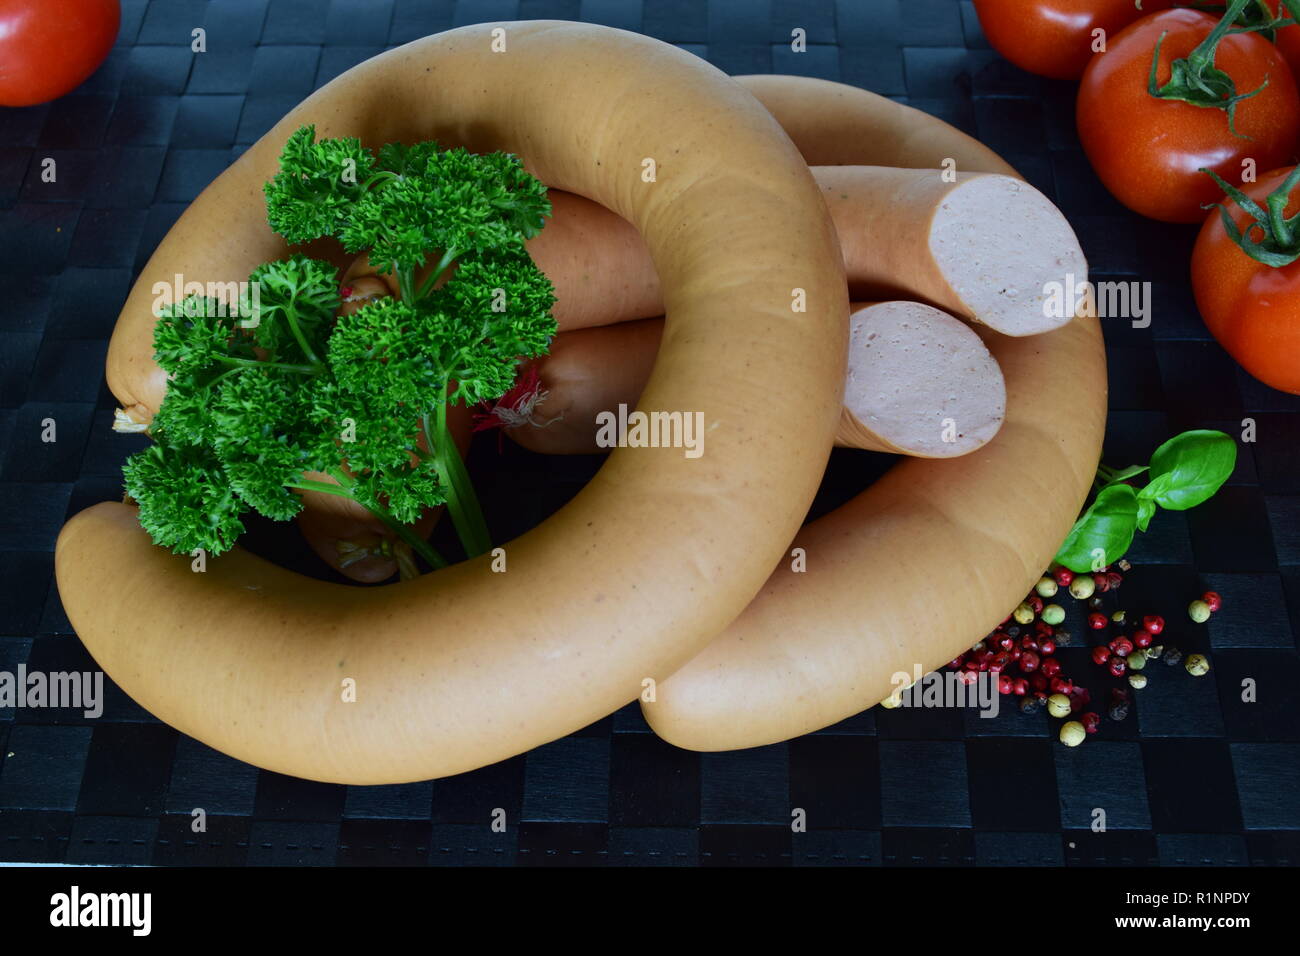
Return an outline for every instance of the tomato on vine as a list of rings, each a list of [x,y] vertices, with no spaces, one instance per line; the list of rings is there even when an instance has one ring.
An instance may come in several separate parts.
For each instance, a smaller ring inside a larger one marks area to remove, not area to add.
[[[1198,306],[1209,330],[1229,354],[1257,379],[1278,390],[1300,395],[1300,167],[1274,171],[1240,190],[1221,180],[1217,180],[1232,202],[1220,204],[1201,229],[1192,257],[1193,286]]]
[[[1228,180],[1240,182],[1244,168],[1271,169],[1291,162],[1300,136],[1300,94],[1289,69],[1275,45],[1258,32],[1230,32],[1249,0],[1233,0],[1221,22],[1198,10],[1172,9],[1141,19],[1110,40],[1107,51],[1093,57],[1083,77],[1078,98],[1077,125],[1084,148],[1100,179],[1121,203],[1144,216],[1169,222],[1202,222],[1205,207],[1221,197],[1217,186],[1199,170],[1206,167]]]

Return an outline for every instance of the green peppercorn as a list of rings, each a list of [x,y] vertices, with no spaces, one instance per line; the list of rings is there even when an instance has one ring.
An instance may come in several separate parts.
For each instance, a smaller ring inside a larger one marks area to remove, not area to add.
[[[1058,605],[1053,603],[1045,606],[1041,615],[1042,619],[1046,624],[1054,626],[1063,622],[1066,615],[1065,609]]]
[[[1059,693],[1048,696],[1046,704],[1048,712],[1052,717],[1059,718],[1067,717],[1071,711],[1071,701],[1067,695]]]
[[[1093,596],[1095,589],[1095,581],[1091,575],[1079,575],[1074,578],[1069,587],[1069,591],[1074,598],[1081,600],[1085,600]]]
[[[1148,679],[1144,674],[1136,673],[1130,673],[1128,676],[1128,683],[1135,689],[1142,689],[1146,687]]]
[[[1054,596],[1058,591],[1058,584],[1052,577],[1044,576],[1039,580],[1035,586],[1035,590],[1038,595],[1044,598],[1049,598]]]
[[[1083,724],[1077,721],[1069,721],[1062,725],[1059,736],[1060,741],[1067,747],[1076,747],[1086,739],[1087,733]]]
[[[1145,668],[1148,657],[1148,652],[1139,648],[1131,652],[1127,658],[1128,668],[1131,671],[1139,671]]]
[[[1116,610],[1111,616],[1112,623],[1122,628],[1127,625],[1127,615],[1125,610]]]
[[[1145,655],[1148,660],[1152,660],[1159,659],[1162,655],[1164,651],[1164,646],[1162,645],[1153,645],[1146,649],[1145,650]]]
[[[1210,664],[1208,660],[1204,655],[1198,654],[1192,654],[1187,657],[1184,665],[1187,671],[1194,676],[1202,676],[1209,672],[1210,668]]]
[[[1023,625],[1027,625],[1033,622],[1035,618],[1035,613],[1030,605],[1022,602],[1013,613],[1014,620]]]
[[[1191,619],[1196,623],[1205,623],[1211,617],[1211,610],[1209,604],[1203,600],[1198,599],[1191,602],[1188,607],[1188,612]]]

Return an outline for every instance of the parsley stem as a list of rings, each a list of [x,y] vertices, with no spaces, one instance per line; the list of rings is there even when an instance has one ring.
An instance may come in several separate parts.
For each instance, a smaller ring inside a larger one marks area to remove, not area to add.
[[[448,562],[426,541],[414,532],[412,528],[400,522],[384,509],[370,504],[356,497],[354,493],[355,483],[341,468],[330,469],[327,473],[337,481],[343,495],[357,502],[425,559],[435,569],[446,567]],[[308,479],[302,479],[303,483],[322,484]],[[312,490],[326,490],[321,487]],[[327,493],[340,493],[336,490]]]
[[[460,251],[454,248],[449,248],[445,252],[438,263],[421,286],[418,293],[418,298],[423,298],[429,294],[443,273],[459,255]]]
[[[241,367],[272,368],[277,368],[295,372],[310,374],[317,374],[319,367],[311,365],[298,365],[251,359],[246,359],[223,355],[217,355],[213,357],[218,361],[229,365]]]
[[[435,423],[436,436],[430,433],[429,415],[425,415],[422,420],[426,441],[434,455],[435,467],[447,492],[446,506],[468,557],[476,557],[490,550],[491,542],[485,519],[459,452],[447,428],[446,416],[447,406],[445,402],[438,405]]]
[[[318,367],[321,363],[319,357],[314,353],[300,327],[296,310],[290,303],[285,310],[291,332],[305,355],[314,367]]]

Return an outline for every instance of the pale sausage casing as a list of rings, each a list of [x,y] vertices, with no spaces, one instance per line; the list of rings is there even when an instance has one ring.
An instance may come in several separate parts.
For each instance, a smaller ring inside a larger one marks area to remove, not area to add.
[[[979,330],[1003,370],[1007,388],[1007,417],[998,435],[980,451],[947,461],[905,460],[847,504],[801,530],[793,546],[804,550],[803,572],[788,557],[743,615],[689,664],[657,683],[655,703],[642,703],[642,711],[655,733],[681,748],[710,751],[762,746],[827,727],[880,701],[896,690],[895,675],[934,670],[982,637],[1030,590],[1074,522],[1093,480],[1105,429],[1108,381],[1100,324],[1094,317],[1082,317],[1046,335],[1012,338]],[[961,156],[961,168],[1006,173],[1011,169],[987,148],[932,117],[861,90],[822,81],[745,77],[743,81],[782,122],[809,163],[889,163],[904,167],[933,167],[944,155]]]
[[[811,173],[777,123],[742,86],[691,54],[646,37],[596,26],[544,21],[476,25],[425,38],[364,62],[310,96],[203,192],[158,248],[133,291],[120,328],[126,366],[109,365],[110,385],[125,405],[159,399],[164,385],[140,359],[152,330],[150,284],[176,274],[232,282],[287,250],[267,227],[261,191],[290,132],[313,122],[320,137],[358,135],[366,146],[431,139],[477,151],[513,150],[542,181],[600,202],[635,224],[647,241],[665,290],[668,326],[646,394],[658,407],[703,413],[708,431],[703,457],[687,458],[681,449],[619,449],[577,498],[535,530],[505,545],[506,572],[493,573],[489,555],[400,585],[361,590],[309,580],[235,549],[194,574],[189,561],[152,545],[126,505],[100,503],[70,520],[55,550],[58,586],[71,622],[97,661],[139,703],[186,734],[257,766],[313,779],[359,784],[393,783],[453,774],[499,760],[578,729],[636,698],[646,675],[671,672],[696,653],[749,603],[798,528],[819,483],[837,423],[845,364],[847,293],[838,244]],[[760,425],[746,414],[770,381],[798,384]],[[658,164],[654,183],[642,177],[646,157]],[[803,289],[806,311],[791,309],[795,289]],[[497,29],[509,52],[492,50]]]

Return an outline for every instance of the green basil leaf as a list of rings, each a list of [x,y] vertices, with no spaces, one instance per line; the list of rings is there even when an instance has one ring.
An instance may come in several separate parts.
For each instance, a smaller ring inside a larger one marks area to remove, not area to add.
[[[1113,563],[1123,556],[1131,545],[1138,519],[1139,506],[1137,494],[1131,486],[1124,484],[1106,486],[1075,525],[1057,553],[1056,560],[1064,566],[1077,573],[1087,573]]]
[[[1235,469],[1237,450],[1235,441],[1222,431],[1196,430],[1182,433],[1161,445],[1151,458],[1152,485],[1163,476],[1168,476],[1168,480],[1161,490],[1148,496],[1162,507],[1171,510],[1186,510],[1200,504],[1217,492]]]
[[[1138,495],[1137,528],[1145,533],[1148,530],[1149,522],[1156,512],[1157,508],[1153,500]]]

